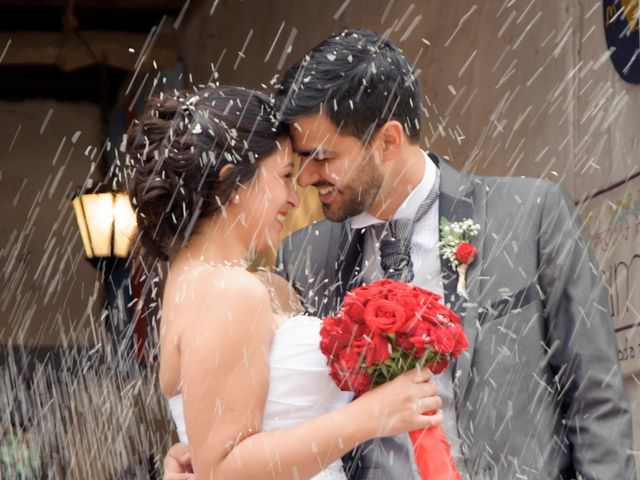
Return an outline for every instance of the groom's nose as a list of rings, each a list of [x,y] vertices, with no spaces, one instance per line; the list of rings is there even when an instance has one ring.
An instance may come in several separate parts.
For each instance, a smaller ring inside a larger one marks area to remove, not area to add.
[[[318,170],[315,166],[315,162],[312,160],[305,160],[301,165],[299,172],[297,176],[297,182],[299,186],[304,188],[314,184],[318,182],[321,178]]]

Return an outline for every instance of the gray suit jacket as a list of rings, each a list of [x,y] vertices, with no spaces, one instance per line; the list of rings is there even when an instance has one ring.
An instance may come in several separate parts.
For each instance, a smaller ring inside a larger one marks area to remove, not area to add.
[[[479,254],[467,272],[469,300],[464,301],[455,294],[457,276],[446,261],[441,261],[446,302],[461,316],[470,347],[458,360],[454,369],[454,388],[461,448],[470,474],[475,479],[571,479],[579,475],[585,479],[635,479],[635,464],[631,455],[632,437],[629,408],[616,358],[617,350],[600,271],[581,232],[573,204],[559,186],[547,181],[523,178],[485,177],[463,174],[440,162],[441,173],[440,216],[456,222],[471,217],[481,228],[474,242]],[[289,280],[299,294],[308,313],[321,316],[336,312],[345,293],[358,285],[362,255],[362,233],[342,224],[323,221],[302,229],[283,240],[277,265],[281,274]],[[403,438],[370,442],[348,459],[350,478],[409,478],[416,473],[406,467],[411,455],[403,451]]]

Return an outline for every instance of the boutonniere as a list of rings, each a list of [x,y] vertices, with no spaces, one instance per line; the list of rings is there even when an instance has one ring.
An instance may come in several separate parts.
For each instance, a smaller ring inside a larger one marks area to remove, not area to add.
[[[466,299],[468,298],[466,286],[466,272],[468,267],[475,259],[477,254],[477,250],[471,243],[471,238],[479,232],[480,226],[469,219],[459,222],[449,222],[446,218],[442,218],[440,224],[441,240],[439,244],[440,253],[451,265],[457,271],[458,275],[457,293]]]

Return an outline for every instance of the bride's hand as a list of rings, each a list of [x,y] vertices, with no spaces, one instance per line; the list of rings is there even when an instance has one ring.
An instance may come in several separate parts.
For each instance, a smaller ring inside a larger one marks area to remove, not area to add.
[[[191,465],[191,453],[190,449],[187,445],[180,443],[175,443],[169,450],[165,456],[163,462],[164,471],[163,480],[195,480],[196,478]]]
[[[427,428],[441,423],[443,417],[441,409],[442,401],[437,394],[437,387],[429,381],[433,374],[427,369],[420,370],[416,368],[400,375],[393,380],[375,388],[361,396],[354,402],[362,405],[362,410],[373,429],[374,436],[390,436],[400,433]]]

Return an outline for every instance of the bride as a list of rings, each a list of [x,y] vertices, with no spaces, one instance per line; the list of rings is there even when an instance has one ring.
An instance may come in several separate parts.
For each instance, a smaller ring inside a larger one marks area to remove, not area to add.
[[[277,246],[286,214],[299,205],[292,183],[293,159],[291,142],[283,125],[276,123],[270,100],[261,93],[234,87],[208,87],[190,94],[163,95],[149,102],[146,112],[132,127],[128,135],[128,152],[134,168],[130,181],[130,193],[136,213],[142,245],[147,253],[170,263],[164,286],[160,343],[160,386],[169,403],[181,440],[190,446],[194,473],[201,479],[306,478],[345,479],[340,457],[366,439],[425,428],[441,421],[441,412],[427,417],[423,412],[439,410],[440,401],[426,371],[424,377],[414,370],[351,401],[353,396],[336,388],[329,376],[325,360],[319,350],[320,319],[295,314],[299,306],[288,284],[278,277],[260,278],[246,270],[246,262],[256,251]]]

